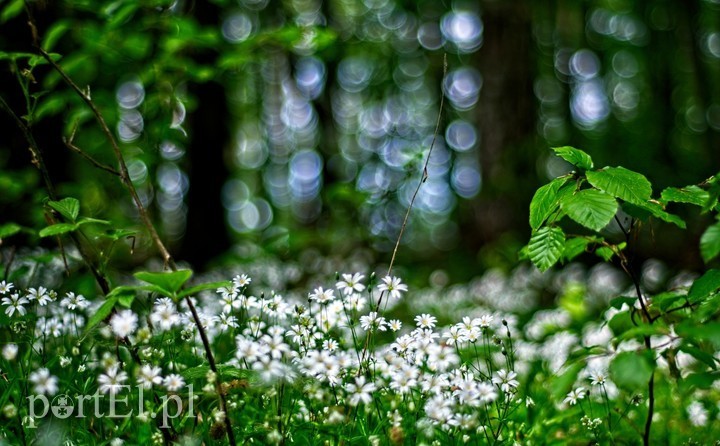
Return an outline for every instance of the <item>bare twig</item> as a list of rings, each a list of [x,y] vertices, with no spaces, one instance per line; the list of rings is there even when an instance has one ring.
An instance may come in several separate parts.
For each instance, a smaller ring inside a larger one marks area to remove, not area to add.
[[[163,258],[165,265],[173,271],[177,271],[176,263],[159,236],[130,178],[122,152],[117,142],[100,111],[90,97],[88,93],[82,90],[50,56],[44,49],[38,47],[39,52],[86,104],[91,110],[111,146],[119,166],[119,177],[129,192],[142,221],[155,245]],[[219,374],[207,334],[191,299],[187,296],[185,301],[191,312],[195,324],[199,332],[210,368],[214,373]],[[226,397],[221,384],[221,380],[216,380],[216,389],[219,398],[220,408],[226,415],[224,419],[228,441],[230,445],[235,446],[236,444],[230,416],[227,413],[227,406]]]
[[[388,277],[391,274],[402,237],[406,228],[413,205],[421,187],[428,179],[428,167],[432,152],[439,132],[444,104],[444,94],[441,90],[440,104],[435,128],[427,156],[424,163],[422,176],[416,187],[404,217],[402,225],[394,247],[387,273]],[[447,54],[445,54],[443,60],[443,79],[447,74]],[[376,308],[378,312],[384,295],[384,294],[380,294]]]
[[[642,311],[643,319],[651,325],[656,320],[651,317],[642,293],[639,279],[633,270],[632,266],[624,254],[620,251],[621,266],[628,275],[633,283]],[[654,371],[648,381],[648,411],[642,436],[644,446],[649,446],[654,410],[655,397],[654,390]],[[615,219],[626,239],[626,243],[630,245],[631,232],[633,228],[633,223],[630,224],[630,228],[626,230],[619,220],[615,215]],[[643,338],[646,350],[652,350],[651,338],[646,335]]]
[[[428,178],[428,166],[435,142],[439,133],[444,104],[444,92],[441,92],[440,104],[435,128],[427,156],[424,163],[422,176],[414,192],[404,217],[403,222],[398,237],[396,241],[387,273],[388,277],[391,273],[400,243],[409,219],[410,214],[417,196],[422,185]],[[365,341],[362,353],[360,357],[362,362],[368,352],[369,344],[372,331],[368,331]],[[382,292],[379,297],[374,311],[379,311],[383,298],[388,292]],[[447,54],[444,54],[443,61],[443,80],[447,74]]]
[[[1,95],[0,97],[0,107],[8,113],[22,132],[29,145],[28,149],[31,155],[31,162],[40,172],[51,200],[56,201],[57,197],[53,183],[51,182],[49,174],[42,158],[40,150],[28,126],[23,121],[12,109],[7,103]]]
[[[159,251],[166,265],[173,270],[177,269],[174,260],[157,233],[147,211],[144,206],[132,182],[123,156],[117,141],[113,135],[102,114],[91,99],[89,94],[81,89],[53,59],[43,48],[38,47],[39,52],[86,104],[91,110],[111,146],[119,166],[120,179],[128,190],[144,225],[148,231],[155,245]]]
[[[0,95],[0,107],[8,113],[13,119],[22,132],[28,144],[28,149],[31,155],[31,162],[40,172],[50,199],[54,201],[58,198],[42,155],[42,153],[30,129],[17,115],[9,106]],[[84,249],[77,235],[71,232],[69,236],[78,249],[79,253],[104,294],[110,293],[110,288],[108,280],[99,270]]]
[[[411,210],[413,208],[414,202],[423,183],[425,183],[428,178],[428,167],[433,148],[439,132],[444,104],[444,94],[441,90],[440,104],[435,129],[429,150],[424,164],[422,177],[421,178],[412,197],[404,218],[393,252],[387,274],[390,275],[392,270],[398,249],[408,221]],[[447,73],[447,54],[445,54],[443,60],[443,80]]]
[[[64,144],[71,150],[77,153],[87,160],[96,167],[102,170],[117,176],[121,176],[120,172],[115,169],[96,160],[86,152],[81,149],[74,144],[74,137],[78,126],[75,126],[69,138],[63,138]]]

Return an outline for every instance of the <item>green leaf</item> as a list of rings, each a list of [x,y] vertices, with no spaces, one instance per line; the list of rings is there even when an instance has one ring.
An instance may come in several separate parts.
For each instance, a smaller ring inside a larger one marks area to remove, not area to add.
[[[702,207],[706,204],[710,196],[708,192],[695,185],[691,185],[683,188],[679,188],[669,187],[662,191],[661,198],[665,203],[671,202],[675,202],[691,204]]]
[[[545,271],[554,265],[559,259],[563,252],[565,237],[564,233],[559,227],[544,227],[533,233],[528,246],[528,251],[530,259],[541,271]]]
[[[585,367],[584,361],[580,361],[569,366],[566,371],[551,381],[550,390],[555,400],[561,400],[573,387],[581,370]]]
[[[131,236],[137,233],[137,231],[120,229],[111,229],[104,231],[106,232],[101,235],[115,241]]]
[[[89,333],[93,328],[108,317],[112,312],[112,311],[119,299],[119,295],[120,293],[113,295],[113,291],[107,295],[105,302],[104,302],[95,312],[88,320],[85,327],[85,334]]]
[[[7,238],[11,236],[16,234],[22,230],[21,226],[15,223],[10,222],[2,225],[0,225],[0,240]]]
[[[142,271],[134,274],[135,277],[140,280],[157,286],[165,292],[168,296],[173,296],[181,289],[184,284],[192,275],[192,270],[178,270],[180,271],[168,272],[150,272]]]
[[[217,368],[218,374],[220,375],[219,379],[223,380],[228,378],[237,379],[249,378],[252,374],[250,371],[238,368],[228,365],[218,365]],[[187,380],[205,379],[208,373],[211,369],[208,365],[200,365],[183,370],[179,373]]]
[[[140,2],[127,2],[118,8],[118,2],[110,4],[112,5],[103,11],[108,17],[107,27],[111,28],[115,28],[125,23],[131,19],[140,6]]]
[[[23,11],[24,4],[24,0],[11,0],[2,10],[0,13],[0,23],[4,23],[18,15]]]
[[[708,297],[716,292],[720,289],[720,270],[714,269],[710,269],[693,282],[687,295],[688,299],[691,303],[696,303]]]
[[[67,31],[71,28],[71,23],[67,20],[56,20],[46,32],[42,42],[42,47],[45,51],[50,52],[55,44],[62,36]]]
[[[707,212],[712,209],[716,208],[718,202],[718,198],[720,198],[720,173],[708,180],[710,187],[708,190],[708,199],[704,205],[702,211],[703,213]]]
[[[615,251],[611,248],[607,246],[601,246],[596,249],[595,252],[596,255],[601,258],[606,262],[609,262],[615,254]]]
[[[594,231],[600,231],[610,222],[617,212],[618,206],[617,201],[609,195],[600,191],[592,189],[585,189],[574,194],[564,197],[560,204],[567,215],[576,222]]]
[[[593,240],[588,237],[574,237],[566,240],[565,245],[563,251],[562,258],[566,261],[570,261],[579,255],[585,252],[588,246]]]
[[[700,373],[692,373],[690,374],[680,382],[680,390],[683,392],[694,392],[698,389],[710,389],[713,385],[720,377],[720,373],[716,372],[702,372]]]
[[[74,223],[57,223],[44,228],[39,231],[40,237],[46,237],[58,235],[74,231],[78,229],[79,225]]]
[[[707,228],[701,237],[700,242],[700,251],[704,261],[707,263],[717,257],[720,253],[720,222]]]
[[[635,327],[632,318],[630,310],[623,310],[612,317],[608,323],[608,326],[616,337],[629,330]],[[633,304],[629,304],[631,308],[635,305]]]
[[[600,170],[586,172],[586,178],[590,184],[612,196],[628,202],[641,205],[645,203],[651,198],[652,192],[652,188],[651,184],[642,174],[620,167],[606,167]]]
[[[714,358],[712,354],[705,352],[700,349],[690,345],[683,343],[678,349],[689,354],[698,360],[704,363],[714,370],[717,370],[717,365],[718,361]]]
[[[556,155],[573,165],[583,170],[588,170],[593,168],[593,162],[590,156],[586,152],[569,146],[564,146],[551,149],[556,153]]]
[[[15,60],[25,58],[31,58],[35,56],[35,54],[33,53],[19,52],[15,52],[9,53],[2,51],[0,51],[0,60]]]
[[[110,223],[109,221],[105,220],[98,219],[86,217],[84,217],[79,219],[77,223],[78,227],[82,225],[89,224],[98,224],[109,225]]]
[[[632,308],[637,301],[637,297],[620,296],[615,298],[611,299],[610,306],[614,308],[620,310],[625,303]]]
[[[720,310],[720,294],[715,294],[710,297],[702,301],[697,310],[692,313],[693,319],[702,323],[714,317]]]
[[[646,220],[650,217],[656,217],[668,223],[672,223],[682,229],[686,229],[686,224],[684,220],[678,216],[665,211],[660,204],[654,201],[649,201],[643,204],[637,204],[626,202],[622,204],[622,209],[628,214],[641,220]]]
[[[136,287],[130,286],[118,286],[111,291],[108,296],[116,299],[119,304],[127,308],[130,308],[137,294],[137,290]]]
[[[230,281],[219,281],[217,282],[207,283],[194,286],[181,291],[178,295],[179,298],[199,293],[199,292],[209,290],[215,290],[221,287],[231,286],[232,282]]]
[[[630,391],[634,391],[645,390],[656,366],[652,351],[644,350],[641,352],[623,352],[618,354],[611,362],[609,368],[610,375],[613,381],[620,387]]]
[[[39,65],[43,65],[48,63],[46,59],[41,55],[35,55],[28,60],[28,65],[33,68]],[[48,53],[49,57],[54,61],[59,61],[62,57],[62,55],[55,53]]]
[[[79,213],[80,205],[79,201],[76,199],[71,197],[67,197],[59,201],[48,201],[47,204],[53,209],[66,219],[73,222],[77,219]]]
[[[719,349],[720,347],[720,322],[707,322],[702,324],[698,324],[697,321],[687,320],[675,326],[676,332],[679,336],[683,337],[689,340],[694,344],[698,344],[703,341],[707,341],[713,344],[714,348]]]
[[[536,192],[530,204],[530,214],[529,219],[530,225],[533,230],[537,230],[554,211],[558,206],[558,198],[557,193],[560,188],[568,181],[568,177],[561,177],[553,180],[549,183],[539,188]]]
[[[617,343],[626,340],[636,338],[643,338],[647,336],[664,335],[668,334],[668,329],[657,324],[652,325],[650,324],[641,324],[641,325],[633,327],[625,331],[617,336],[613,341]]]
[[[653,306],[657,306],[659,308],[663,311],[667,310],[675,304],[676,302],[684,300],[688,295],[676,292],[670,291],[668,292],[661,293],[652,297],[652,302]]]

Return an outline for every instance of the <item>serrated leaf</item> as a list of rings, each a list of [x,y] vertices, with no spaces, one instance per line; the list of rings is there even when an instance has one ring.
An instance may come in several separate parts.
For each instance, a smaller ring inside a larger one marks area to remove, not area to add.
[[[559,227],[544,227],[533,233],[528,246],[528,253],[531,260],[540,271],[545,271],[554,265],[559,259],[563,252],[565,237],[564,233]]]
[[[532,229],[537,230],[556,209],[558,206],[558,190],[568,181],[568,177],[561,177],[553,180],[549,183],[537,189],[530,204],[530,209],[529,222]]]
[[[609,370],[611,378],[618,386],[627,390],[636,392],[642,389],[646,389],[649,381],[655,370],[656,364],[652,351],[645,350],[641,352],[623,352],[618,354],[610,363]]]
[[[703,206],[702,212],[704,213],[716,207],[718,203],[718,199],[720,198],[720,174],[717,174],[706,181],[711,185],[708,191],[709,198]]]
[[[720,270],[714,269],[710,269],[693,282],[687,295],[688,299],[691,303],[696,303],[708,297],[720,289]]]
[[[679,188],[669,187],[662,191],[661,196],[662,201],[666,203],[670,202],[674,202],[691,204],[702,207],[706,204],[710,196],[708,192],[695,185],[691,185],[683,188]]]
[[[590,156],[585,151],[568,146],[552,148],[556,155],[573,165],[583,170],[588,170],[593,168],[593,162]]]
[[[149,272],[143,271],[133,274],[139,280],[149,283],[158,287],[164,291],[167,296],[174,296],[179,291],[187,280],[189,280],[192,275],[192,270],[178,270],[180,271],[168,272]]]
[[[606,167],[600,170],[586,172],[586,178],[590,184],[612,196],[628,202],[641,205],[645,203],[651,198],[652,192],[652,185],[642,174],[620,167]]]
[[[68,197],[58,201],[48,201],[47,204],[65,218],[73,223],[76,220],[79,214],[80,204],[78,200],[72,197]]]
[[[707,263],[717,257],[720,253],[720,223],[717,223],[709,227],[708,227],[701,237],[700,242],[700,251],[704,261]]]
[[[0,225],[0,240],[7,238],[11,236],[16,234],[22,230],[22,227],[19,225],[13,222]]]
[[[572,219],[578,223],[594,231],[600,231],[610,222],[617,212],[618,205],[616,200],[609,195],[598,190],[590,189],[585,189],[564,197],[560,204],[566,214]]]
[[[227,281],[217,281],[219,282],[206,283],[194,286],[181,291],[178,295],[179,298],[199,293],[200,292],[208,290],[215,290],[219,288],[229,286],[233,282]]]
[[[59,235],[77,230],[79,225],[72,223],[57,223],[44,228],[39,231],[39,237],[45,237]]]

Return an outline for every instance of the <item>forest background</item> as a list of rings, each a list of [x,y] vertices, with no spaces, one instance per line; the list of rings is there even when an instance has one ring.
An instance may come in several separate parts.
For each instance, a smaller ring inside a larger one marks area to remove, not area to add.
[[[295,1],[244,0],[203,2],[168,1],[35,1],[27,4],[36,28],[31,30],[23,1],[5,1],[1,8],[2,98],[27,123],[44,155],[49,175],[60,195],[78,197],[85,215],[111,220],[119,227],[135,228],[138,216],[122,187],[62,142],[67,141],[100,163],[113,164],[105,139],[85,106],[44,60],[12,57],[16,53],[36,54],[33,33],[81,88],[87,88],[121,143],[131,177],[173,254],[200,269],[261,254],[295,259],[312,252],[343,258],[356,254],[387,263],[430,145],[439,112],[442,122],[425,183],[412,210],[398,262],[423,277],[442,267],[446,281],[464,281],[491,267],[510,268],[528,238],[527,209],[535,188],[572,167],[553,155],[548,147],[574,145],[590,153],[599,165],[620,165],[646,174],[656,187],[697,183],[720,169],[720,5],[713,1],[412,1],[379,0]],[[20,128],[4,113],[4,135],[0,144],[0,212],[3,222],[34,228],[46,224],[40,208],[17,203],[39,203],[47,195]],[[697,242],[710,217],[692,215],[688,230],[639,240],[638,256],[659,259],[674,269],[702,267]],[[132,269],[154,254],[150,239],[139,234],[131,249],[116,250],[115,267]],[[34,236],[18,234],[15,244],[35,245]],[[440,95],[446,95],[445,108],[439,111]],[[443,77],[443,54],[449,64]]]

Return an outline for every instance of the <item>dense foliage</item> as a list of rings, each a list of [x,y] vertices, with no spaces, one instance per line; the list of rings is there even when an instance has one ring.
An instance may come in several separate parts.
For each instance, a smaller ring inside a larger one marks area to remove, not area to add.
[[[8,129],[0,143],[0,444],[678,444],[708,444],[720,437],[720,271],[712,267],[720,254],[720,179],[714,150],[720,140],[720,38],[717,1],[456,2],[378,0],[286,1],[254,0],[195,2],[157,0],[75,1],[0,1],[0,112]]]

